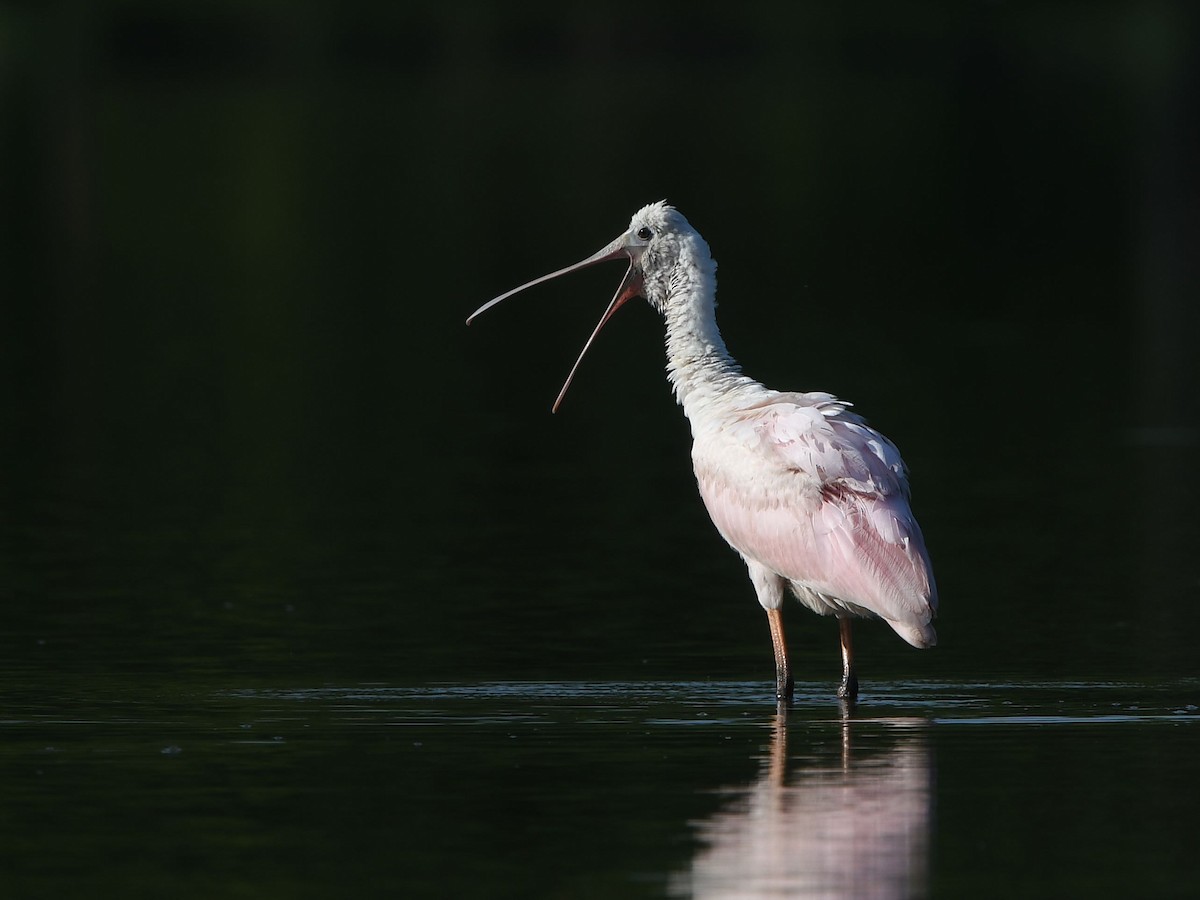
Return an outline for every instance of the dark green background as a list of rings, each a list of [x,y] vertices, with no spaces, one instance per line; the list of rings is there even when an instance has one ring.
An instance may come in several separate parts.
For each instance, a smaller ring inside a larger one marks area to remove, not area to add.
[[[0,4],[0,654],[12,721],[34,754],[53,743],[36,729],[73,723],[72,702],[85,704],[99,741],[115,724],[106,704],[128,704],[135,723],[163,723],[155,703],[194,712],[228,691],[438,683],[760,681],[768,705],[772,667],[766,627],[740,563],[709,524],[690,477],[687,428],[662,375],[661,323],[633,303],[605,330],[557,417],[548,405],[620,277],[620,267],[593,269],[515,299],[465,329],[464,316],[492,295],[598,250],[647,202],[667,198],[703,233],[720,264],[720,324],[747,372],[777,389],[828,390],[849,399],[904,450],[941,590],[940,647],[917,654],[880,626],[860,628],[864,688],[902,677],[936,685],[1123,682],[1195,694],[1200,418],[1197,354],[1200,223],[1200,35],[1189,3],[736,4],[236,3],[111,2]],[[797,677],[821,697],[838,676],[833,624],[788,609]],[[42,835],[14,812],[12,832]],[[66,785],[29,807],[74,795]],[[14,748],[17,782],[31,764]]]

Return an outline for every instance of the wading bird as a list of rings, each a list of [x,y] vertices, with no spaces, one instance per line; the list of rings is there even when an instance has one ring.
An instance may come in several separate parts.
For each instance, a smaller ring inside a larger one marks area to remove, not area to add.
[[[895,445],[849,409],[850,404],[824,392],[797,393],[773,391],[745,375],[727,350],[715,320],[716,265],[704,240],[677,209],[657,202],[635,213],[626,232],[591,257],[511,290],[478,308],[466,322],[507,298],[533,285],[608,260],[628,258],[627,273],[573,366],[553,407],[556,411],[584,355],[615,311],[633,297],[643,297],[665,318],[668,378],[691,426],[693,466],[702,499],[720,534],[744,559],[760,605],[766,610],[775,654],[777,698],[790,701],[793,688],[781,616],[786,589],[813,612],[838,618],[843,668],[838,696],[853,700],[858,690],[851,636],[851,617],[881,617],[908,643],[921,649],[935,645],[936,588],[922,534],[909,506],[906,468]]]

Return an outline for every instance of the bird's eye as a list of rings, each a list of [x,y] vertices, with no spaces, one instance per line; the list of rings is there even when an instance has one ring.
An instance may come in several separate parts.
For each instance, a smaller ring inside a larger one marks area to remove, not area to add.
[[[648,227],[644,226],[638,230],[636,234],[639,239],[644,240],[649,240],[653,235],[653,231]]]

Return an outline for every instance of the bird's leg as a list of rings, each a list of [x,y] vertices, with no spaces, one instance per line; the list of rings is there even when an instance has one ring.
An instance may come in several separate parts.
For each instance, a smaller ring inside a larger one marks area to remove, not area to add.
[[[784,597],[785,583],[783,578],[760,563],[744,557],[759,603],[766,611],[770,627],[776,666],[776,696],[780,704],[790,704],[793,694],[793,681],[787,657],[787,651],[782,622],[782,609]]]
[[[838,617],[843,671],[842,682],[837,692],[837,697],[854,702],[858,693],[858,682],[854,664],[852,638],[852,623],[849,617]]]
[[[791,702],[793,694],[793,681],[787,657],[787,650],[783,630],[781,609],[776,608],[766,610],[771,632],[776,665],[777,699],[786,702]]]

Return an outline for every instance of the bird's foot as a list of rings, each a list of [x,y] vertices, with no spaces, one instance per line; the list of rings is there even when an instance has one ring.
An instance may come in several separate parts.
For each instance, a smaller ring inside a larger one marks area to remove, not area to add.
[[[857,698],[859,689],[857,677],[853,673],[849,673],[844,678],[837,691],[837,695],[839,699],[846,700],[853,703]]]
[[[777,681],[776,699],[781,704],[785,703],[790,705],[793,699],[793,678],[789,675],[777,674]]]

